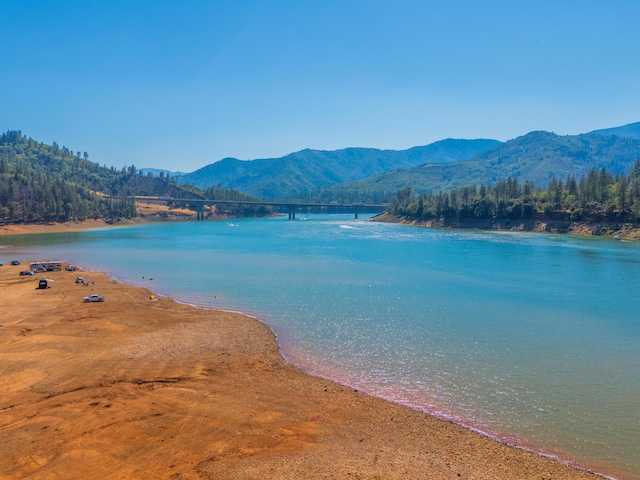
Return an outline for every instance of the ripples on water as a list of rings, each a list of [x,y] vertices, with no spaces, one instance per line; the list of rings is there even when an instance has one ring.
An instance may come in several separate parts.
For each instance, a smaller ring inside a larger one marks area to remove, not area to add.
[[[275,330],[285,356],[305,368],[391,400],[452,419],[492,435],[553,454],[624,472],[630,478],[640,478],[640,327],[636,319],[640,306],[640,244],[537,234],[426,229],[353,220],[350,216],[309,215],[306,223],[284,219],[238,220],[234,229],[222,222],[157,224],[98,231],[3,238],[2,256],[19,253],[27,257],[57,257],[105,271],[126,282],[143,285],[190,303],[246,311],[263,319]]]

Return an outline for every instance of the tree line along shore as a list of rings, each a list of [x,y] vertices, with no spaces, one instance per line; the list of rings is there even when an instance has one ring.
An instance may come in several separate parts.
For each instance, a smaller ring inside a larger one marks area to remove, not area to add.
[[[591,169],[586,176],[578,179],[570,175],[565,182],[553,177],[546,188],[535,187],[529,182],[520,183],[516,177],[506,179],[491,185],[468,186],[434,194],[413,195],[410,187],[399,191],[380,220],[393,221],[434,226],[556,232],[589,235],[611,235],[633,239],[640,239],[640,160],[637,160],[629,173],[613,175],[605,169]]]

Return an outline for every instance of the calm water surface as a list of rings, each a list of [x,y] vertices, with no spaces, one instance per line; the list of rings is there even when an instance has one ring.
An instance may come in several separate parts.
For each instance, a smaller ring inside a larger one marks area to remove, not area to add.
[[[291,221],[281,218],[214,222],[168,223],[74,233],[0,237],[0,262],[18,258],[65,259],[193,304],[240,310],[259,316],[276,332],[284,356],[301,367],[379,396],[451,419],[499,438],[624,478],[640,478],[640,243],[534,234],[436,230],[355,220],[349,215],[309,215],[307,221]]]

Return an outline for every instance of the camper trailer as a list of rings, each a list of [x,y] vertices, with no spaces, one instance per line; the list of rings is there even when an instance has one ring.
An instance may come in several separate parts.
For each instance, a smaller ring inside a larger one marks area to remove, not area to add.
[[[31,271],[39,272],[54,271],[60,271],[62,268],[62,262],[58,261],[44,261],[40,262],[34,262],[30,264]]]

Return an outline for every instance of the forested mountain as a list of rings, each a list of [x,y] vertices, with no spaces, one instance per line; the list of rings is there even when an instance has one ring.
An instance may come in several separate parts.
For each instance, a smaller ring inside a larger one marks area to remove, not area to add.
[[[497,140],[461,140],[447,139],[428,145],[400,151],[365,148],[350,148],[336,151],[304,150],[280,158],[245,161],[228,158],[206,166],[192,173],[177,178],[180,183],[187,183],[202,188],[217,185],[234,188],[255,196],[265,199],[307,198],[310,194],[331,186],[366,178],[399,168],[409,168],[426,164],[444,164],[469,158],[475,154],[500,144]]]
[[[627,171],[640,154],[640,122],[615,128],[600,130],[580,135],[562,136],[542,131],[532,132],[504,143],[493,140],[445,140],[421,147],[400,151],[355,148],[333,151],[304,150],[280,158],[245,161],[228,158],[178,178],[179,182],[187,182],[199,187],[215,185],[235,188],[264,199],[284,199],[314,201],[363,202],[383,202],[394,196],[397,191],[409,187],[415,192],[422,193],[445,191],[465,185],[482,183],[491,184],[508,177],[519,178],[521,182],[528,180],[535,186],[544,186],[553,178],[564,180],[570,175],[581,177],[592,168],[605,168],[615,174]]]
[[[614,174],[627,172],[640,155],[640,139],[595,133],[571,136],[559,136],[552,133],[539,131],[530,133],[480,153],[464,161],[438,165],[425,165],[411,169],[385,173],[372,178],[331,188],[323,195],[341,199],[359,198],[363,201],[377,201],[407,187],[418,193],[431,193],[450,190],[461,186],[473,184],[492,184],[509,177],[517,178],[523,183],[528,180],[535,186],[545,186],[554,178],[564,181],[571,175],[577,178],[584,176],[592,168],[605,168]]]
[[[254,199],[239,192],[222,189],[211,189],[206,192],[187,186],[178,184],[167,176],[144,175],[133,166],[119,170],[100,166],[88,160],[88,154],[79,152],[75,154],[65,147],[60,147],[55,143],[51,146],[27,138],[18,131],[10,131],[0,136],[0,222],[29,222],[82,220],[90,218],[102,218],[106,219],[129,218],[137,216],[134,202],[126,197],[133,195],[165,196],[176,198],[213,198]]]

